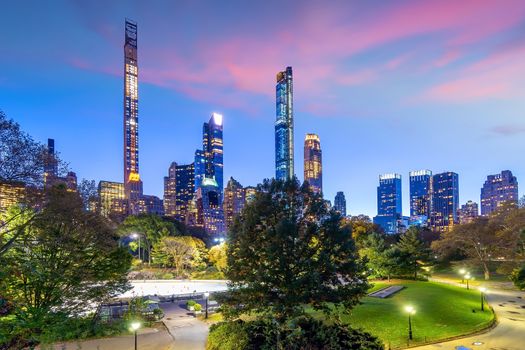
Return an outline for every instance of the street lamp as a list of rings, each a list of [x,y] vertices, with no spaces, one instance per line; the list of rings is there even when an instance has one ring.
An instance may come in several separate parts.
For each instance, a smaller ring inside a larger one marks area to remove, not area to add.
[[[410,306],[406,306],[405,309],[405,310],[408,314],[409,333],[409,340],[412,340],[413,338],[412,329],[411,316],[415,314],[416,311],[414,307]]]
[[[480,291],[481,311],[484,311],[484,296],[487,291],[487,288],[484,287],[480,287],[479,289]]]
[[[460,269],[459,272],[462,277],[462,282],[461,282],[463,285],[464,281],[464,275],[468,272],[464,269]]]
[[[464,277],[466,281],[466,289],[469,290],[469,281],[471,278],[471,276],[468,272]]]
[[[208,319],[208,304],[209,292],[205,292],[204,294],[205,298],[205,319]]]
[[[130,326],[131,326],[131,329],[134,333],[134,346],[135,350],[137,350],[137,331],[140,327],[141,326],[140,322],[132,322]]]

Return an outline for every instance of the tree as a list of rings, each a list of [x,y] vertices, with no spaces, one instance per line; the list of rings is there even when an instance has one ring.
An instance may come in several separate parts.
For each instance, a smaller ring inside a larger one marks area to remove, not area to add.
[[[98,192],[96,184],[94,180],[82,179],[77,187],[78,192],[82,200],[85,209],[88,210],[90,209],[90,204],[98,198]]]
[[[230,317],[246,312],[267,313],[275,317],[280,322],[297,315],[303,314],[305,305],[310,305],[327,313],[339,311],[341,305],[347,310],[351,309],[366,292],[369,286],[366,279],[364,264],[357,256],[355,246],[349,230],[341,225],[341,216],[334,211],[329,211],[321,196],[313,193],[307,185],[300,186],[296,179],[288,181],[266,180],[258,189],[259,194],[243,211],[231,228],[228,241],[226,278],[230,280],[229,291],[223,301],[226,315]]]
[[[137,215],[132,215],[127,217],[118,227],[118,232],[122,237],[131,235],[135,233],[142,236],[141,239],[141,248],[142,254],[145,247],[148,255],[148,260],[151,264],[151,248],[155,245],[163,238],[169,236],[174,236],[179,235],[179,232],[171,221],[167,221],[156,215],[150,214],[141,214]]]
[[[391,276],[400,272],[400,261],[401,255],[397,247],[389,247],[386,242],[383,234],[373,232],[362,240],[360,249],[359,250],[359,255],[366,260],[366,265],[371,276],[379,278],[387,277],[390,281]]]
[[[227,266],[227,243],[222,243],[218,245],[216,245],[211,247],[208,254],[209,254],[209,261],[216,267],[218,271],[222,271],[221,272],[225,270]]]
[[[206,258],[205,253],[206,250],[204,242],[196,238],[189,236],[180,236],[176,237],[164,237],[154,245],[154,249],[152,254],[153,262],[165,267],[174,267],[178,276],[183,276],[188,270],[193,269],[202,268],[206,265],[204,262]]]
[[[40,334],[43,328],[60,318],[77,315],[79,312],[88,310],[97,304],[129,289],[126,274],[130,266],[131,256],[123,249],[118,247],[117,237],[105,219],[96,214],[84,211],[79,196],[60,188],[55,188],[48,193],[45,204],[40,214],[27,225],[24,233],[0,259],[0,295],[4,296],[13,304],[17,322],[25,332],[20,336],[29,337]]]
[[[420,227],[411,226],[401,237],[400,240],[396,245],[401,255],[401,260],[407,268],[409,268],[413,274],[414,279],[417,279],[417,274],[421,265],[430,260],[430,251],[419,237]]]
[[[41,205],[43,194],[39,189],[43,183],[45,167],[52,159],[57,165],[60,173],[67,172],[67,165],[56,155],[49,155],[45,147],[41,143],[37,142],[28,134],[21,130],[20,125],[11,119],[8,119],[4,112],[0,110],[0,183],[21,186],[25,189],[23,195],[19,200],[24,207],[37,208]],[[22,226],[13,225],[12,221],[16,219],[16,216],[9,216],[10,221],[0,220],[0,256],[6,253],[11,246],[24,231],[24,226],[28,225],[36,214],[36,211],[32,211],[33,215],[22,222],[18,221]],[[7,235],[11,238],[6,239]]]
[[[353,239],[359,244],[363,238],[364,239],[373,233],[382,233],[383,231],[378,225],[374,224],[368,216],[364,215],[358,215],[343,219],[343,225],[347,225],[351,231]]]

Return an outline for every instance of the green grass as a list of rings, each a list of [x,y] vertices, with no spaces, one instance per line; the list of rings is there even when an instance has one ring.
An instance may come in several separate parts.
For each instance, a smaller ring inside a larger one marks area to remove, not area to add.
[[[493,313],[486,307],[484,312],[480,312],[480,295],[478,291],[430,282],[395,281],[391,284],[400,284],[406,287],[402,290],[389,298],[383,299],[368,297],[363,298],[362,303],[355,308],[350,316],[343,316],[342,319],[354,327],[361,328],[377,336],[393,348],[407,346],[408,322],[408,317],[404,310],[405,305],[412,305],[417,311],[413,318],[413,329],[414,339],[411,344],[421,343],[443,339],[470,333],[487,327],[493,320]],[[382,282],[377,284],[372,288],[377,289],[387,284]],[[473,308],[476,312],[472,312]]]

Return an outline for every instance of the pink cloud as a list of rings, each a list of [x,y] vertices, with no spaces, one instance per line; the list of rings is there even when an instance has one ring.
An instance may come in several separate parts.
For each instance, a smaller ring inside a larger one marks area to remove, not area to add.
[[[490,55],[485,58],[465,67],[458,72],[456,78],[436,84],[423,93],[421,97],[424,100],[429,100],[451,102],[470,102],[470,101],[490,98],[505,99],[516,97],[524,93],[523,82],[522,78],[525,73],[525,63],[522,58],[525,56],[525,46],[513,48],[508,51],[498,51]]]
[[[490,129],[490,131],[496,134],[504,136],[511,136],[525,133],[525,126],[523,125],[510,124],[508,125],[501,125],[495,126]]]
[[[489,38],[515,26],[525,18],[525,2],[520,0],[487,1],[483,0],[434,0],[430,1],[409,1],[401,3],[387,3],[380,7],[372,6],[363,12],[351,4],[324,3],[317,5],[305,2],[284,22],[272,17],[261,19],[254,16],[254,22],[244,28],[240,25],[226,35],[218,30],[193,33],[195,40],[185,40],[183,32],[174,32],[170,41],[159,41],[153,44],[140,39],[140,52],[147,52],[147,56],[141,55],[140,75],[142,81],[179,91],[195,99],[223,103],[248,108],[249,104],[235,101],[251,96],[274,97],[275,73],[288,65],[294,66],[296,95],[308,100],[313,98],[325,100],[338,94],[335,90],[340,86],[351,86],[367,84],[383,78],[389,71],[397,69],[410,60],[417,60],[419,47],[408,53],[368,66],[360,66],[349,72],[346,62],[357,54],[402,40],[426,36],[433,40],[433,45],[444,47],[445,54],[431,64],[435,67],[444,67],[459,58],[462,47]],[[431,88],[425,97],[431,99],[445,100],[457,95],[471,99],[504,94],[512,87],[500,78],[496,85],[481,88],[465,74],[456,79]],[[72,63],[75,67],[121,73],[120,67],[105,69],[100,64]],[[114,36],[115,30],[97,25],[100,35]],[[414,61],[414,70],[425,62]],[[262,28],[256,31],[250,30],[253,26]],[[309,107],[309,111],[315,111],[316,107]],[[465,92],[461,89],[468,88],[472,91]]]

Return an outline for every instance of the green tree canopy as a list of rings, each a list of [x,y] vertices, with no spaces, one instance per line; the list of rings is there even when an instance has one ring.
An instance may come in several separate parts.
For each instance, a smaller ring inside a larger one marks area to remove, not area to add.
[[[190,269],[200,269],[206,267],[207,251],[204,243],[199,239],[189,236],[180,236],[176,237],[163,237],[154,246],[152,255],[154,263],[166,267],[173,267],[179,277],[184,276]]]
[[[210,263],[214,265],[217,269],[219,271],[223,271],[226,269],[227,265],[227,243],[223,243],[216,245],[212,246],[209,250],[209,259]]]
[[[406,269],[412,272],[414,279],[416,279],[421,266],[430,261],[431,253],[430,249],[426,246],[419,236],[421,228],[412,225],[405,233],[401,235],[400,239],[396,246],[399,251],[400,262],[406,267]]]
[[[259,185],[259,193],[252,202],[248,204],[232,226],[229,236],[227,253],[228,267],[225,274],[230,281],[229,293],[224,299],[227,315],[232,316],[245,312],[268,312],[281,321],[295,315],[304,314],[304,305],[311,305],[328,313],[334,309],[329,307],[329,303],[351,309],[366,292],[369,287],[364,274],[364,265],[357,255],[350,230],[341,225],[341,216],[334,211],[330,211],[322,197],[312,192],[307,185],[300,186],[295,179],[287,182],[272,180]]]
[[[56,314],[73,315],[81,311],[88,310],[108,298],[128,289],[126,274],[130,266],[131,257],[125,250],[118,247],[117,237],[105,219],[96,214],[84,211],[79,195],[56,187],[48,193],[45,205],[38,216],[27,225],[24,233],[0,259],[0,294],[7,298],[14,306],[15,314],[26,334],[39,334],[41,327],[46,327]]]

